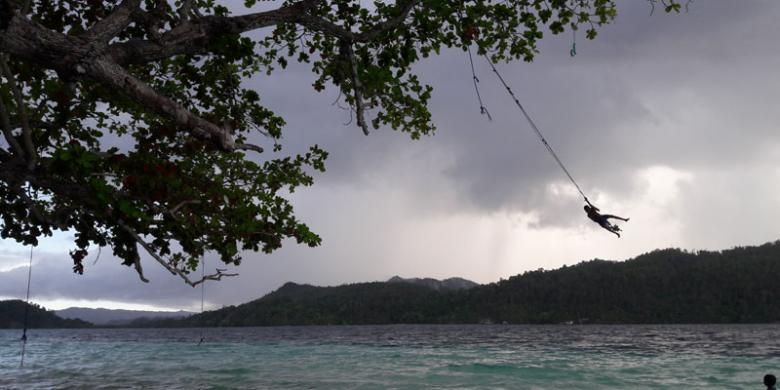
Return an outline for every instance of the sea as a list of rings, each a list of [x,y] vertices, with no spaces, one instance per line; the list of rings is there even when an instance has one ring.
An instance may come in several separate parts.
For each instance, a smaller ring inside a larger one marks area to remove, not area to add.
[[[21,330],[0,330],[0,389],[763,389],[762,378],[768,372],[780,377],[780,324],[774,325],[426,325],[268,327],[185,329],[62,329],[29,331],[23,367],[21,363]]]

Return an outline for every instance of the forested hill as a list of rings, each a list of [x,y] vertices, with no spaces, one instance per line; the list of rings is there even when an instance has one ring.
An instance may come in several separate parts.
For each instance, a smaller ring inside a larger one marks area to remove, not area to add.
[[[288,282],[277,290],[259,299],[237,306],[231,306],[197,315],[181,320],[139,321],[135,325],[144,326],[243,326],[288,325],[353,324],[416,323],[436,322],[432,318],[440,318],[448,314],[452,304],[449,300],[457,296],[451,291],[443,292],[416,283],[378,282],[353,284],[334,287],[318,287]]]
[[[756,247],[744,247],[718,252],[703,251],[692,253],[674,249],[658,250],[624,262],[614,262],[595,260],[551,271],[534,271],[474,290],[464,300],[463,313],[479,313],[462,319],[468,321],[490,319],[494,321],[543,323],[576,322],[609,323],[737,323],[780,322],[780,241]]]
[[[69,328],[88,327],[93,325],[87,322],[75,319],[64,319],[56,315],[53,311],[49,311],[42,307],[35,304],[29,304],[28,311],[28,328]],[[24,323],[25,311],[26,302],[19,300],[8,300],[4,301],[0,301],[0,329],[17,328],[22,328]]]
[[[440,291],[416,284],[400,283],[364,283],[332,287],[318,287],[288,283],[276,291],[255,301],[193,316],[182,321],[157,322],[153,325],[184,326],[234,326],[267,325],[414,323],[728,323],[780,322],[780,241],[756,247],[743,247],[717,252],[688,252],[675,249],[659,250],[622,262],[594,260],[550,271],[531,271],[499,282],[456,291]]]

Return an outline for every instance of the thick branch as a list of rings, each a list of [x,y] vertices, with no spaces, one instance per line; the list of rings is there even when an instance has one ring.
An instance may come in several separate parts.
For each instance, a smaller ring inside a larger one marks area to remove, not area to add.
[[[37,154],[32,139],[32,130],[29,121],[23,96],[15,77],[8,66],[7,57],[6,55],[0,55],[0,69],[8,81],[11,90],[16,100],[17,110],[21,125],[22,131],[22,139],[27,155],[28,169],[32,170],[37,162]]]
[[[156,41],[140,40],[131,40],[127,42],[112,44],[109,48],[110,56],[119,64],[145,63],[183,54],[201,54],[207,52],[210,43],[220,36],[226,34],[237,34],[275,25],[281,23],[295,21],[305,9],[303,2],[294,5],[282,7],[274,10],[233,17],[211,16],[205,16],[187,23],[183,23],[163,34]]]
[[[237,149],[232,133],[228,130],[197,116],[173,100],[156,92],[149,86],[132,75],[119,65],[103,57],[90,58],[90,44],[86,44],[75,38],[54,32],[23,18],[14,16],[6,32],[0,32],[0,50],[5,50],[24,59],[48,68],[66,67],[65,71],[72,72],[96,79],[105,86],[121,92],[153,112],[170,117],[178,124],[188,129],[196,137],[216,143],[221,150],[232,151]],[[261,151],[261,148],[248,145],[241,145],[242,149]],[[63,61],[63,57],[70,57],[70,60]],[[192,25],[197,23],[187,23]]]
[[[322,0],[306,0],[273,10],[232,17],[206,16],[187,23],[182,23],[153,41],[137,39],[109,45],[110,56],[119,64],[146,63],[182,54],[199,54],[207,52],[210,44],[218,37],[227,34],[238,34],[283,23],[296,23],[311,30],[354,42],[365,42],[373,40],[401,25],[412,10],[422,0],[411,0],[405,4],[396,17],[366,28],[360,33],[355,33],[325,19],[310,14],[309,10]],[[94,54],[94,45],[82,37],[67,36],[47,29],[19,15],[13,15],[5,31],[0,30],[0,49],[47,67],[61,63],[64,55],[73,58],[87,57]],[[125,0],[117,9],[90,29],[86,37],[105,41],[109,40],[129,24],[140,0]]]
[[[69,59],[77,59],[89,56],[93,46],[79,37],[67,35],[49,29],[37,23],[15,13],[10,19],[6,30],[0,30],[0,50],[17,58],[24,60],[48,69],[61,69],[69,65]],[[71,73],[73,69],[65,69]]]
[[[350,62],[350,69],[352,84],[354,95],[357,123],[365,135],[369,135],[368,127],[365,121],[365,113],[362,91],[362,85],[359,78],[357,63],[352,46],[352,43],[344,41],[342,44],[342,48]]]
[[[3,100],[2,96],[0,96],[0,126],[2,126],[3,135],[16,155],[24,159],[24,153],[22,148],[13,135],[11,126],[9,113]]]
[[[196,137],[216,143],[222,150],[233,151],[238,148],[231,133],[228,129],[220,127],[194,114],[175,101],[157,92],[144,82],[133,76],[120,66],[104,59],[97,59],[92,63],[88,65],[87,75],[101,82],[105,85],[120,91],[151,111],[170,117],[178,124],[189,130]]]
[[[186,21],[190,19],[190,13],[192,9],[192,0],[184,0],[182,5],[178,12],[179,12],[179,15],[182,20]]]
[[[341,26],[320,17],[312,15],[308,12],[321,0],[307,0],[273,10],[232,17],[206,16],[190,23],[184,23],[164,34],[155,42],[144,40],[135,40],[111,45],[109,49],[112,58],[119,64],[142,63],[159,60],[182,54],[201,54],[207,52],[210,43],[219,36],[225,34],[237,34],[285,23],[296,23],[306,28],[352,42],[366,42],[377,39],[383,34],[396,28],[403,23],[411,11],[422,0],[411,0],[401,10],[398,16],[370,27],[359,33],[355,33]]]
[[[89,40],[98,42],[102,44],[106,43],[123,31],[131,23],[132,19],[133,13],[139,10],[141,0],[124,0],[121,4],[112,11],[108,16],[94,24],[87,32],[87,36]]]

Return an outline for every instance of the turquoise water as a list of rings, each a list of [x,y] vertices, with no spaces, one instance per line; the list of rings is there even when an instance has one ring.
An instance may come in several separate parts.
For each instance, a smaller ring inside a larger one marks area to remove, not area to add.
[[[460,325],[438,326],[389,325],[385,326],[286,327],[201,329],[122,329],[30,330],[24,369],[20,367],[20,330],[0,330],[0,389],[106,389],[129,388],[168,389],[386,389],[669,389],[688,388],[760,389],[764,373],[780,374],[780,325],[600,326],[464,326]],[[196,345],[202,332],[207,340],[201,345]]]

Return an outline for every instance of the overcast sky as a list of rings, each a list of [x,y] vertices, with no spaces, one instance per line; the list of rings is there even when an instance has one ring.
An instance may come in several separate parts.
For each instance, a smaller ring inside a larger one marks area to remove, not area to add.
[[[324,285],[384,280],[392,276],[445,278],[459,276],[484,284],[537,268],[551,269],[595,258],[621,261],[657,248],[716,249],[759,244],[780,239],[780,24],[780,1],[705,0],[691,3],[689,12],[673,16],[651,11],[645,1],[620,1],[616,23],[602,28],[596,41],[577,40],[577,57],[569,57],[572,35],[545,36],[535,63],[499,64],[499,69],[590,199],[605,212],[630,217],[620,240],[588,220],[582,210],[582,199],[536,137],[484,61],[476,61],[482,96],[494,120],[480,115],[466,55],[454,50],[420,64],[416,70],[435,88],[431,108],[438,132],[417,142],[385,128],[364,137],[356,126],[344,126],[350,115],[332,105],[338,91],[313,92],[310,69],[302,65],[247,81],[259,91],[265,103],[287,119],[284,153],[296,152],[315,142],[330,152],[326,173],[316,175],[314,186],[294,194],[297,215],[324,238],[321,248],[296,247],[292,242],[271,256],[247,252],[238,277],[206,285],[207,307],[242,303],[272,291],[287,281]],[[95,265],[92,251],[83,277],[70,272],[69,237],[65,234],[46,241],[34,252],[32,300],[52,309],[74,305],[114,307],[200,308],[200,294],[146,259],[147,285],[105,250]],[[0,297],[24,297],[29,250],[8,241],[0,243]]]

